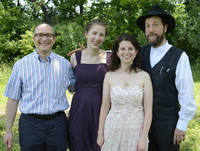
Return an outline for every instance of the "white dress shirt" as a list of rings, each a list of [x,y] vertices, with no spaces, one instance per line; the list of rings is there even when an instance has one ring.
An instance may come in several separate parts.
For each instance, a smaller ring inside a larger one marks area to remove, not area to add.
[[[178,100],[181,107],[179,113],[179,117],[176,128],[177,128],[183,131],[187,131],[186,130],[190,119],[191,120],[195,114],[196,108],[195,102],[194,100],[193,83],[193,79],[190,65],[188,56],[187,55],[184,51],[181,55],[177,65],[176,71],[175,84],[178,91]],[[164,56],[167,52],[172,46],[166,41],[167,42],[163,45],[157,48],[151,47],[150,55],[150,59],[151,67],[155,66]]]

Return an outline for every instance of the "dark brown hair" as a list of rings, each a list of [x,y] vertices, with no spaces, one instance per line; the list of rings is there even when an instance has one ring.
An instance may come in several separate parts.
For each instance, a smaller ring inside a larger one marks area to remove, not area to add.
[[[87,33],[88,33],[90,29],[91,29],[93,25],[100,25],[104,27],[105,27],[105,33],[106,31],[105,35],[107,32],[107,27],[104,21],[103,21],[99,19],[94,19],[92,20],[86,24],[85,31]]]
[[[109,66],[109,71],[114,71],[118,69],[120,67],[121,63],[119,57],[118,58],[117,54],[119,47],[119,45],[121,41],[130,41],[131,43],[135,48],[138,52],[130,68],[132,68],[129,70],[133,70],[132,69],[136,72],[141,68],[141,64],[140,51],[140,47],[138,42],[134,36],[129,34],[123,34],[119,36],[115,42],[112,48],[111,63]]]

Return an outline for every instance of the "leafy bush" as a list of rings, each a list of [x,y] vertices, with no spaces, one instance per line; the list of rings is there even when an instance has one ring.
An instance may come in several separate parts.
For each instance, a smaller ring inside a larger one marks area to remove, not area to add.
[[[64,22],[61,24],[57,25],[54,27],[56,32],[56,42],[54,47],[54,51],[59,54],[63,56],[67,57],[67,53],[75,49],[79,48],[78,42],[79,44],[79,42],[83,45],[85,45],[85,40],[84,31],[83,27],[73,22]]]
[[[33,36],[33,32],[32,30],[29,30],[25,31],[25,34],[23,34],[22,33],[21,38],[23,38],[18,41],[18,46],[16,47],[18,47],[21,54],[19,57],[22,57],[29,54],[34,51],[34,47]]]
[[[7,2],[6,1],[2,2],[0,2],[0,62],[8,62],[14,59],[15,57],[20,56],[23,54],[20,52],[19,41],[22,37],[20,36],[25,33],[26,30],[31,29],[32,25],[33,27],[34,22],[30,21],[29,17],[25,15],[25,14],[19,7],[12,5],[5,4]],[[9,1],[8,0],[7,3],[12,3]],[[3,3],[6,5],[4,7]]]

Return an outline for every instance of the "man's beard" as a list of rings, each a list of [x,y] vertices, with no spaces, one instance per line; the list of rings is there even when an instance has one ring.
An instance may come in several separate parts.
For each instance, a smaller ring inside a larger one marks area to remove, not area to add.
[[[163,34],[159,36],[160,35],[154,34],[148,35],[147,37],[146,37],[148,41],[151,46],[156,47],[160,46],[163,41],[165,37],[165,36],[163,31]],[[152,35],[156,36],[156,39],[152,41],[149,39],[149,35],[150,36]]]

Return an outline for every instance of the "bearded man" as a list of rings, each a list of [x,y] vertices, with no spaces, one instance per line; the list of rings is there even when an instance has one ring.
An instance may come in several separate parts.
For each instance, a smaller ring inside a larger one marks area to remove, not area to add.
[[[190,65],[188,56],[184,51],[169,44],[166,39],[165,34],[172,32],[175,27],[175,20],[172,16],[168,14],[159,6],[153,6],[147,13],[147,14],[138,18],[136,22],[139,28],[144,32],[148,42],[148,45],[144,46],[142,50],[143,69],[150,74],[153,86],[153,117],[151,126],[149,134],[149,151],[179,151],[179,145],[185,138],[186,131],[189,120],[191,120],[195,113],[196,107],[194,99],[193,86],[193,79]]]

